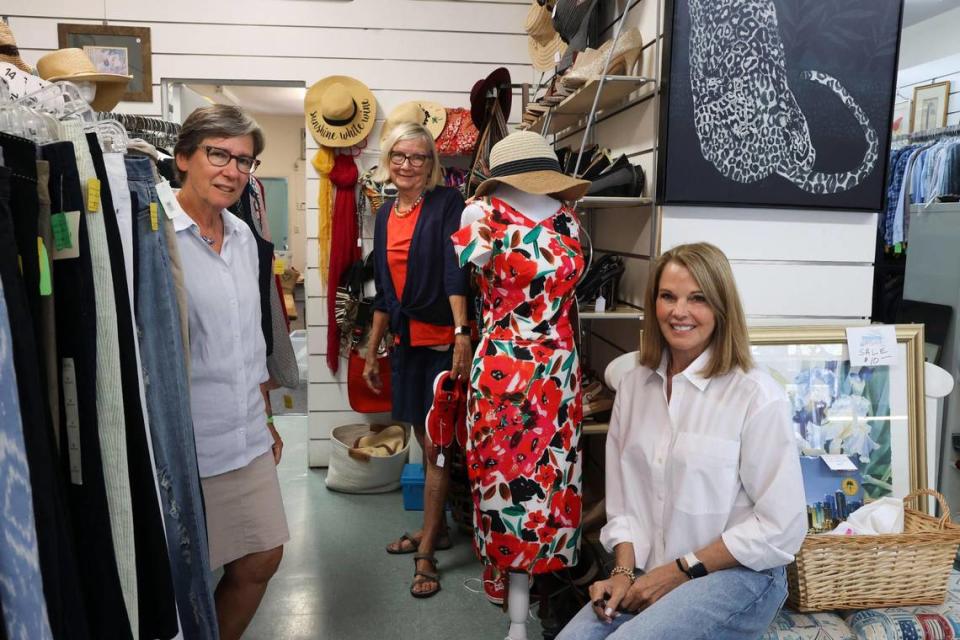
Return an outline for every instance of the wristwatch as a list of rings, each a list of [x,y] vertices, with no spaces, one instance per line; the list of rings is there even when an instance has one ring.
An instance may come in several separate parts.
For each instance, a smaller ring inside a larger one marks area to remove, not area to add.
[[[690,552],[685,555],[683,559],[686,564],[685,572],[690,579],[694,579],[706,576],[709,572],[706,568],[693,552]]]
[[[454,332],[455,335],[462,335],[471,336],[471,327],[468,325],[463,325],[455,327]]]

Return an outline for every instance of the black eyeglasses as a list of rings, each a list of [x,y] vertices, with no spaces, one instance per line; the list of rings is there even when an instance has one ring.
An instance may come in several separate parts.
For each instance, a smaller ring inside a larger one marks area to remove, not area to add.
[[[410,165],[414,168],[422,168],[430,156],[419,154],[407,154],[397,151],[392,151],[389,156],[391,164],[399,167],[403,165],[405,161],[409,161]]]
[[[207,159],[213,166],[222,167],[226,166],[232,159],[236,160],[237,169],[242,173],[247,174],[251,174],[260,166],[261,162],[255,158],[231,154],[228,150],[213,146],[205,145],[201,148],[205,149]]]

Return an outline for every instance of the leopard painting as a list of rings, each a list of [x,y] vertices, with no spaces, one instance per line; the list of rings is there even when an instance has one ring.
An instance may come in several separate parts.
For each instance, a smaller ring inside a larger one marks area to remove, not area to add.
[[[878,137],[866,114],[837,79],[818,71],[803,71],[802,78],[825,86],[841,99],[863,130],[867,148],[860,166],[850,171],[834,173],[814,171],[816,156],[806,118],[788,84],[784,50],[773,0],[689,0],[691,23],[690,56],[690,78],[693,98],[695,125],[703,155],[725,177],[741,183],[756,182],[776,173],[805,191],[816,194],[832,194],[854,188],[873,171],[878,157]]]

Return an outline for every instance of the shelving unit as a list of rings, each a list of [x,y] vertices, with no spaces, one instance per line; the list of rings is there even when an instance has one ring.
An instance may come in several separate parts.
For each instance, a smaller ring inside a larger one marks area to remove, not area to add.
[[[614,197],[592,196],[586,196],[577,202],[577,211],[582,210],[587,211],[601,209],[630,208],[652,205],[653,201],[650,197]]]
[[[582,435],[586,436],[593,435],[602,435],[608,433],[609,427],[609,423],[584,423],[582,429]]]
[[[587,310],[580,310],[579,315],[581,320],[628,320],[641,321],[644,314],[642,310],[623,305],[619,305],[616,309],[609,311],[599,312]]]
[[[597,113],[620,105],[635,91],[656,81],[651,78],[636,76],[607,75],[588,82],[557,105],[547,109],[544,114],[523,128],[541,133],[542,135],[555,134],[569,127],[577,124],[586,117],[594,120]],[[599,89],[600,94],[595,107],[593,105]]]

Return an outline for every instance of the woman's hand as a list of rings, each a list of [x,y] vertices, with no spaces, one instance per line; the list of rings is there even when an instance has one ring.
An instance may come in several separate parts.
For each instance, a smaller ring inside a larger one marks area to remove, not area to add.
[[[378,394],[382,391],[383,385],[380,374],[379,360],[377,359],[375,350],[368,349],[363,371],[362,376],[368,386],[373,392]]]
[[[616,575],[604,580],[597,581],[590,586],[589,593],[594,613],[603,622],[610,623],[616,615],[618,607],[630,588],[630,579],[622,575]]]
[[[272,423],[268,421],[267,425],[273,440],[273,444],[271,447],[276,465],[278,465],[282,456],[283,442],[279,434]]]
[[[469,379],[469,375],[472,357],[470,336],[464,335],[455,335],[454,351],[452,360],[451,373],[454,380],[461,379],[465,381]]]
[[[636,613],[645,609],[652,605],[658,600],[681,584],[689,579],[674,562],[656,568],[642,575],[638,576],[620,603],[621,608],[630,613]]]

